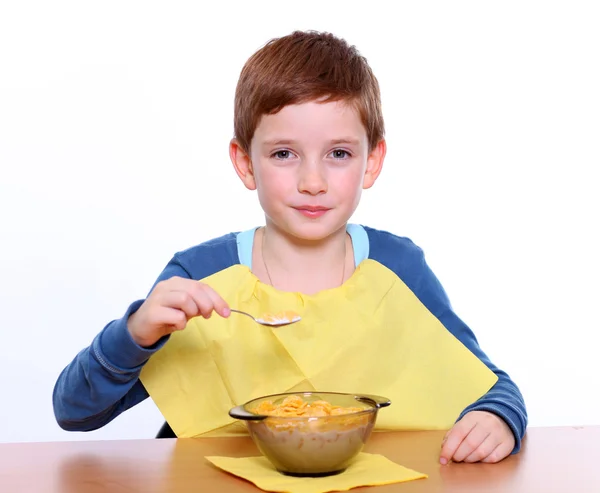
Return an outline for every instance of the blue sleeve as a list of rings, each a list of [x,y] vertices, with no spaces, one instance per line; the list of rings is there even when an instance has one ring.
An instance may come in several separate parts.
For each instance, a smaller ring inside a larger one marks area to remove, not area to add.
[[[410,287],[428,309],[441,321],[444,326],[476,356],[498,377],[498,381],[486,394],[463,410],[457,420],[461,419],[466,413],[474,410],[491,412],[502,418],[510,428],[515,438],[515,446],[512,453],[517,453],[520,449],[527,425],[528,418],[524,399],[519,389],[506,372],[498,368],[483,351],[479,345],[474,332],[454,313],[447,295],[441,284],[427,264],[422,252],[419,248],[420,254],[415,265],[420,273]]]
[[[56,420],[61,428],[68,431],[89,431],[101,428],[123,412],[146,399],[148,395],[139,378],[140,372],[150,356],[158,350],[166,343],[168,336],[161,339],[153,347],[143,348],[134,342],[127,329],[127,320],[142,304],[144,300],[138,300],[130,305],[123,317],[108,324],[93,340],[90,346],[82,350],[60,374],[55,385],[53,393],[53,406]],[[159,282],[175,276],[191,278],[190,273],[180,264],[175,256],[162,272],[152,288]]]
[[[515,446],[512,453],[516,453],[520,450],[528,420],[524,399],[519,389],[506,372],[498,368],[482,350],[473,332],[454,312],[445,290],[426,262],[423,250],[408,239],[368,228],[370,245],[370,257],[385,265],[397,274],[428,309],[441,323],[498,377],[498,381],[486,394],[463,410],[457,421],[470,411],[478,410],[491,412],[502,418],[511,429],[515,438]]]

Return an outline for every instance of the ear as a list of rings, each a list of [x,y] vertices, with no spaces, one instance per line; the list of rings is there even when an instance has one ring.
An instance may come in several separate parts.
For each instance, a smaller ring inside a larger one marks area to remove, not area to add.
[[[367,189],[371,188],[379,176],[381,172],[387,148],[385,139],[381,139],[370,153],[367,159],[367,165],[363,182],[363,189]]]
[[[256,184],[253,172],[252,163],[249,155],[240,145],[236,139],[232,139],[230,143],[229,150],[230,158],[237,174],[244,184],[249,190],[256,190]]]

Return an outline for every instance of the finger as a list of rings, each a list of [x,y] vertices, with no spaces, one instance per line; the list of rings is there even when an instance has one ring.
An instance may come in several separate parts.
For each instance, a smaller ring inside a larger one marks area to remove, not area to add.
[[[502,460],[508,456],[512,451],[514,447],[514,443],[509,440],[502,442],[495,448],[490,452],[490,454],[483,458],[480,462],[489,463],[496,463]]]
[[[214,289],[207,285],[203,285],[204,292],[206,293],[212,302],[214,310],[220,315],[224,317],[229,317],[230,313],[229,305]]]
[[[175,308],[165,307],[163,306],[156,310],[156,324],[166,328],[166,333],[169,333],[175,330],[183,330],[187,326],[188,318],[186,314],[181,310]]]
[[[195,280],[175,277],[170,279],[170,283],[166,288],[173,291],[183,291],[189,293],[196,303],[198,307],[198,314],[200,314],[205,318],[210,318],[213,310],[218,312],[221,316],[228,317],[230,314],[228,305],[217,292],[208,285]]]
[[[157,301],[159,306],[181,310],[186,316],[186,321],[198,315],[200,311],[200,308],[197,302],[191,294],[184,291],[167,291],[169,292],[159,293]]]
[[[476,424],[476,420],[470,420],[468,414],[467,416],[455,424],[448,434],[445,443],[443,443],[442,449],[440,455],[440,462],[443,464],[447,464],[452,458],[464,439],[470,432]]]
[[[154,287],[151,293],[158,293],[172,291],[185,291],[188,286],[188,282],[195,282],[190,279],[184,278],[177,276],[175,276],[168,279],[158,282]]]
[[[465,462],[470,463],[478,462],[487,457],[500,445],[500,441],[496,435],[491,433],[486,436],[486,438],[462,460]]]
[[[210,318],[214,309],[214,305],[213,301],[207,291],[200,283],[196,282],[194,286],[189,286],[188,294],[192,297],[198,308],[198,314],[203,316],[205,318]]]
[[[465,437],[451,458],[454,462],[461,462],[478,449],[481,444],[492,434],[484,427],[476,425]]]
[[[445,434],[442,441],[441,445],[443,448],[443,446],[446,442],[448,437],[450,434],[452,430],[453,429],[449,429]]]

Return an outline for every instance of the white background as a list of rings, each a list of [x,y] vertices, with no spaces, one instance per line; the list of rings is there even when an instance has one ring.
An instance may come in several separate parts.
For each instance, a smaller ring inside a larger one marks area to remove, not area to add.
[[[64,2],[3,2],[0,12],[0,442],[152,437],[163,421],[150,399],[100,430],[88,434],[63,432],[55,423],[51,403],[52,388],[60,371],[111,320],[120,317],[131,301],[143,297],[174,252],[219,235],[261,224],[262,214],[255,196],[242,187],[229,162],[227,147],[232,134],[233,95],[239,72],[246,59],[269,39],[300,29],[328,30],[348,39],[367,57],[381,83],[389,152],[381,179],[365,196],[353,220],[409,237],[425,250],[426,257],[448,292],[458,314],[474,329],[485,351],[517,381],[525,396],[532,426],[600,424],[600,404],[597,397],[599,261],[597,168],[600,163],[600,14],[596,2],[350,2],[306,1],[300,2]]]

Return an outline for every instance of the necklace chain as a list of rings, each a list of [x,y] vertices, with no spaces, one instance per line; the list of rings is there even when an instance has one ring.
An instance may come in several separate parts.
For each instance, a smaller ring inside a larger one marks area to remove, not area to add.
[[[265,231],[267,231],[263,228],[262,240],[261,245],[261,255],[264,267],[268,277],[270,283],[274,288],[274,284],[271,277],[266,261],[264,253],[265,239],[266,236]],[[347,248],[346,239],[344,239],[344,254],[343,263],[342,276],[340,284],[341,286],[344,282],[346,269],[346,262]]]

